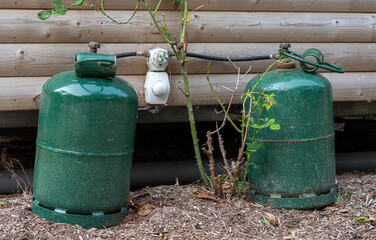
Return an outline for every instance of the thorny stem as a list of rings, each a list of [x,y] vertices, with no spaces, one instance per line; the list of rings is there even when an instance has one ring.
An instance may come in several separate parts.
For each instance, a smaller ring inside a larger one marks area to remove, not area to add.
[[[222,197],[224,196],[223,193],[223,188],[221,174],[218,178],[218,192],[221,198]]]
[[[238,183],[240,176],[241,164],[243,161],[243,157],[246,144],[246,141],[248,133],[248,128],[250,121],[252,113],[253,98],[253,94],[251,92],[250,101],[250,105],[248,114],[247,122],[246,126],[242,126],[242,144],[240,149],[239,149],[235,174],[232,191],[235,193],[237,188]],[[242,117],[243,121],[241,122],[244,122],[244,116],[245,115],[244,112]]]
[[[203,181],[206,186],[209,186],[209,183],[205,173],[204,168],[202,162],[199,146],[198,142],[197,133],[194,116],[192,103],[190,93],[189,84],[188,80],[186,64],[184,62],[182,66],[182,67],[185,90],[185,91],[187,102],[187,106],[190,124],[191,130],[192,140],[193,142],[196,159],[200,174]]]
[[[226,151],[224,147],[224,142],[220,133],[220,131],[217,131],[219,128],[217,122],[216,125],[217,130],[216,130],[217,134],[219,148],[223,159],[224,165],[225,170],[226,170],[228,175],[231,179],[233,178],[231,169],[227,160],[226,153]]]
[[[203,152],[206,154],[209,159],[210,173],[211,175],[212,185],[215,195],[217,192],[217,182],[215,172],[215,165],[213,153],[214,147],[213,149],[212,140],[212,133],[209,131],[208,130],[206,137],[207,137],[207,141],[206,146],[207,144],[207,149],[204,147],[202,147]]]
[[[186,62],[184,49],[186,49],[186,46],[182,49],[178,49],[179,53],[176,56],[181,63],[181,67],[183,74],[184,83],[185,89],[185,94],[187,102],[187,107],[189,118],[190,125],[191,129],[191,133],[194,149],[196,160],[199,170],[201,178],[206,186],[209,186],[209,182],[206,176],[203,165],[200,152],[198,141],[194,115],[193,111],[193,107],[190,93]],[[180,35],[180,44],[186,45],[186,27],[187,23],[188,7],[186,0],[181,0],[182,23]],[[182,7],[184,2],[184,8]]]

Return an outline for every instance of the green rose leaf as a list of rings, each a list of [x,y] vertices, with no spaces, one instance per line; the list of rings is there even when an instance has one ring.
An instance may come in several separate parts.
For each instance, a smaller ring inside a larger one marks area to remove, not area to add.
[[[63,5],[61,1],[62,0],[54,0],[50,3],[56,7],[60,7],[59,8],[63,7]]]
[[[272,130],[280,130],[280,125],[275,123],[271,125],[270,128]]]
[[[40,11],[37,13],[37,17],[41,20],[45,20],[49,18],[52,14],[52,10],[46,10],[44,11]]]
[[[65,15],[67,12],[67,8],[63,7],[64,8],[56,8],[52,10],[52,14],[55,16]]]
[[[72,2],[72,6],[81,6],[84,2],[86,0],[79,0],[73,3]]]

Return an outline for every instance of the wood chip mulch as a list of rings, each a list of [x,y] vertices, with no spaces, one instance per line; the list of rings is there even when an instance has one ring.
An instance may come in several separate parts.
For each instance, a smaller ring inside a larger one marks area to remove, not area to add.
[[[376,169],[365,172],[354,172],[337,175],[337,190],[340,195],[337,203],[322,209],[300,211],[296,210],[276,210],[249,202],[246,195],[241,198],[233,197],[228,194],[223,200],[212,195],[211,191],[198,184],[183,186],[160,186],[142,189],[131,193],[130,212],[120,225],[106,229],[84,229],[78,226],[72,226],[68,224],[54,223],[34,216],[30,210],[31,196],[26,194],[16,195],[0,196],[0,239],[77,239],[81,240],[92,239],[214,239],[376,239]]]

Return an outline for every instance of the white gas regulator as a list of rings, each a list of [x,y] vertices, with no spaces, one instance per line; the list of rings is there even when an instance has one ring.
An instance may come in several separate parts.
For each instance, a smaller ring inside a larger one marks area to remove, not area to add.
[[[145,94],[145,100],[147,104],[156,105],[163,105],[167,103],[169,95],[170,89],[170,84],[169,80],[168,75],[165,71],[166,67],[167,67],[168,63],[169,54],[167,50],[158,47],[152,49],[148,51],[147,64],[149,71],[147,72],[144,86]]]

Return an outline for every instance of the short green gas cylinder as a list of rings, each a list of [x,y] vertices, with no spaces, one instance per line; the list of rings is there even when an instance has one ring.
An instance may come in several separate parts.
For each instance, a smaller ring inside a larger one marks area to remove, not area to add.
[[[34,179],[34,196],[32,209],[33,213],[43,218],[56,222],[76,224],[86,228],[99,228],[111,226],[120,222],[126,214],[129,189],[130,174],[134,147],[134,141],[137,115],[138,97],[136,92],[130,84],[119,77],[115,77],[116,65],[116,56],[91,53],[78,53],[76,57],[75,71],[58,74],[52,77],[44,84],[41,95]]]
[[[260,84],[260,89],[267,94],[274,94],[277,106],[271,107],[269,111],[263,110],[262,118],[274,118],[280,125],[281,129],[277,131],[269,129],[263,129],[257,136],[257,141],[263,143],[263,147],[257,150],[252,156],[248,174],[250,189],[250,200],[265,205],[280,209],[308,209],[321,207],[333,203],[335,199],[335,164],[332,93],[331,84],[325,77],[316,73],[308,73],[302,70],[293,68],[295,64],[281,62],[277,68],[281,68],[266,73]],[[260,79],[256,76],[246,85],[245,92],[250,91]],[[248,144],[252,142],[254,130],[250,127],[247,139]],[[245,103],[247,113],[249,108],[249,101]],[[256,108],[252,116],[259,116]]]

